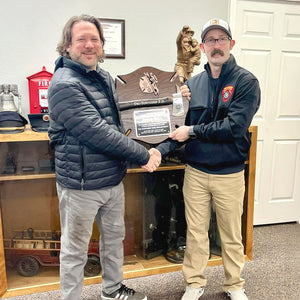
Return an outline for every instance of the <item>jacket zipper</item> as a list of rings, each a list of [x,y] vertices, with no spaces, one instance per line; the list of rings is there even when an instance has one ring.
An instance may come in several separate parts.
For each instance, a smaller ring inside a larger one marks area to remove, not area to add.
[[[81,148],[81,170],[82,168],[81,177],[82,175],[81,182],[81,190],[84,190],[84,173],[83,171],[84,167],[84,163],[83,146],[79,147]]]

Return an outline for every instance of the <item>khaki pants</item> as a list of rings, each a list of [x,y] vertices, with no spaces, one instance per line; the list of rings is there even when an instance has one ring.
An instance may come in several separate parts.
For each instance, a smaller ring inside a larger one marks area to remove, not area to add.
[[[243,202],[245,189],[244,176],[244,171],[232,174],[224,175],[207,174],[189,166],[185,168],[185,176],[183,189],[187,226],[187,233],[186,250],[183,265],[183,273],[186,284],[198,288],[206,285],[206,279],[203,273],[209,258],[209,245],[208,232],[210,220],[212,200],[216,210],[217,224],[221,239],[222,257],[226,280],[223,287],[224,291],[230,291],[243,289],[244,281],[240,276],[244,265],[244,250],[242,242],[241,229],[241,218],[243,210]]]

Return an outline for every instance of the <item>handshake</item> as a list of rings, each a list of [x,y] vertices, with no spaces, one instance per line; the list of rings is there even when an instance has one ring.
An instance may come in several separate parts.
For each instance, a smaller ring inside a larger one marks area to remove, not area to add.
[[[160,164],[161,162],[161,154],[157,149],[153,148],[152,147],[149,151],[150,156],[149,160],[147,164],[142,166],[142,168],[149,172],[151,172],[155,171]]]

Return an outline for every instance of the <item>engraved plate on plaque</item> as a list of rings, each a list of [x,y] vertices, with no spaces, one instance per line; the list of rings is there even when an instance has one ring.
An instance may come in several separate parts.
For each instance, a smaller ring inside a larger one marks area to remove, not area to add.
[[[171,126],[169,109],[165,108],[160,109],[153,109],[137,111],[134,111],[134,121],[136,132],[137,137],[153,136],[164,135],[168,135],[171,131]]]

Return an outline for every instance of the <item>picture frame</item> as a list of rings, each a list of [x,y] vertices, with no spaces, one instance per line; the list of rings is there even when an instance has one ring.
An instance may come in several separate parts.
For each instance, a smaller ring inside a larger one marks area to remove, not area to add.
[[[104,48],[105,58],[119,58],[124,59],[125,57],[125,20],[121,19],[111,19],[99,18],[103,31],[103,34],[105,39],[105,43]]]

